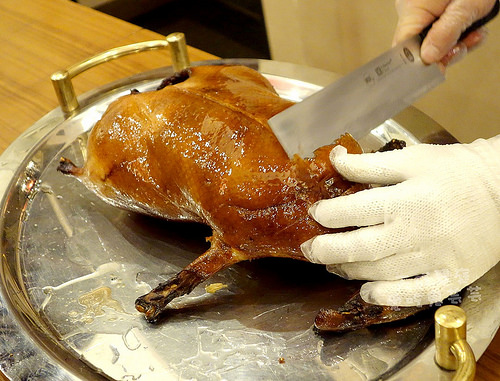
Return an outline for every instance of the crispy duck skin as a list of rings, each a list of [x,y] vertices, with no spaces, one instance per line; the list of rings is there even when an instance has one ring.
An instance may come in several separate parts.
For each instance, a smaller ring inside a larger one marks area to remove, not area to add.
[[[171,300],[187,293],[214,274],[238,262],[265,257],[283,257],[305,260],[299,245],[313,236],[333,231],[318,224],[308,214],[308,208],[317,200],[353,193],[366,187],[346,181],[335,171],[329,159],[329,153],[336,144],[342,144],[350,153],[362,153],[359,144],[349,135],[342,136],[337,141],[316,150],[312,159],[296,156],[290,160],[269,127],[267,120],[294,103],[279,97],[269,82],[255,70],[242,66],[213,65],[193,67],[185,80],[166,81],[159,90],[142,93],[135,91],[114,101],[90,133],[87,152],[87,160],[82,168],[63,158],[58,169],[63,173],[75,176],[107,202],[122,208],[168,219],[200,222],[212,227],[211,247],[172,279],[160,285],[136,301],[136,308],[143,313],[148,321],[154,322],[166,311]]]

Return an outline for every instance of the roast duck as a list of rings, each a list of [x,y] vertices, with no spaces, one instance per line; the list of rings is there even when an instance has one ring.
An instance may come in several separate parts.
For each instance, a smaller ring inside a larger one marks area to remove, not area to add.
[[[288,157],[268,125],[267,119],[294,104],[279,96],[264,76],[245,66],[212,65],[195,67],[167,79],[157,90],[143,93],[134,90],[113,102],[92,130],[89,137],[86,163],[79,168],[68,159],[62,158],[58,169],[63,173],[75,176],[107,202],[126,209],[171,220],[199,222],[211,226],[210,248],[171,279],[136,300],[136,307],[152,323],[169,310],[168,304],[172,299],[188,293],[215,273],[239,262],[266,257],[281,257],[307,261],[300,249],[300,244],[314,236],[332,231],[321,226],[308,216],[308,208],[317,200],[350,194],[366,187],[344,180],[331,165],[328,154],[335,145],[342,144],[350,153],[361,153],[360,145],[349,135],[343,135],[334,142],[316,150],[313,158]],[[358,295],[338,310],[322,309],[316,318],[315,325],[320,330],[345,330],[400,319],[417,312],[418,308],[394,308],[365,304]]]

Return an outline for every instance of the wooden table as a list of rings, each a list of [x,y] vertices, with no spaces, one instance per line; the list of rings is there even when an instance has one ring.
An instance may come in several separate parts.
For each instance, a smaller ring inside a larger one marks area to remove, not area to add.
[[[47,113],[59,106],[49,79],[52,73],[107,49],[136,42],[165,38],[163,36],[66,0],[0,0],[0,153],[24,131]],[[126,57],[94,68],[78,77],[73,82],[78,95],[98,86],[130,75],[171,64],[167,53],[159,51],[154,51]],[[500,334],[497,333],[493,341],[478,363],[477,380],[500,380]],[[189,46],[188,51],[192,61],[212,59],[217,57]],[[1,374],[0,379],[5,379]]]

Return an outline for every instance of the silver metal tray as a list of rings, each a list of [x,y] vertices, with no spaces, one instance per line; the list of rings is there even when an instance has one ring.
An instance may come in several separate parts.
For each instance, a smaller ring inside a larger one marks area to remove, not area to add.
[[[176,273],[206,249],[205,237],[211,233],[205,226],[167,222],[122,211],[105,204],[76,181],[56,172],[59,156],[67,156],[83,161],[87,134],[111,101],[135,88],[144,91],[153,90],[163,78],[173,73],[169,67],[144,73],[103,86],[80,97],[81,112],[66,120],[59,108],[49,113],[18,138],[0,157],[1,238],[0,341],[0,369],[12,380],[73,380],[78,379],[153,380],[329,380],[416,379],[424,376],[449,378],[449,374],[439,370],[432,360],[433,323],[431,313],[425,313],[403,321],[342,334],[318,334],[312,328],[314,317],[320,307],[334,307],[343,304],[361,283],[342,280],[326,272],[323,266],[305,264],[283,259],[267,259],[240,264],[216,275],[204,284],[222,283],[225,287],[214,293],[207,292],[202,284],[192,294],[175,301],[171,316],[159,325],[148,324],[134,308],[135,298]],[[461,302],[469,317],[469,339],[477,357],[486,349],[499,325],[499,269],[498,265],[471,288]],[[235,63],[250,66],[265,74],[283,97],[299,101],[336,78],[332,73],[273,61],[255,60],[224,60],[198,63]],[[373,130],[361,141],[365,149],[372,150],[394,137],[404,139],[410,144],[454,141],[447,132],[416,109],[410,108]]]

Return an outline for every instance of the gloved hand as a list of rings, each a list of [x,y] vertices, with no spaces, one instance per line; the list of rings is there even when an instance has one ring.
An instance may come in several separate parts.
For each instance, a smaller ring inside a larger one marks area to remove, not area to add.
[[[421,144],[394,151],[356,155],[347,153],[344,147],[338,146],[332,150],[331,159],[337,170],[347,179],[358,182],[387,185],[366,190],[350,195],[317,202],[310,209],[311,216],[324,226],[334,228],[357,226],[362,228],[348,232],[320,235],[302,244],[302,251],[311,262],[327,264],[330,271],[348,279],[375,280],[361,286],[361,297],[368,303],[396,306],[414,306],[436,303],[456,293],[482,276],[500,260],[500,135],[488,140],[481,139],[469,144],[457,144],[444,146]]]
[[[468,50],[477,45],[484,39],[486,30],[482,29],[472,32],[461,42],[456,44],[461,33],[475,21],[487,15],[493,8],[496,0],[396,0],[396,8],[399,18],[394,37],[394,44],[419,33],[426,27],[439,18],[433,25],[423,42],[421,50],[421,57],[424,62],[429,63],[441,61],[446,65],[464,56]]]

